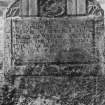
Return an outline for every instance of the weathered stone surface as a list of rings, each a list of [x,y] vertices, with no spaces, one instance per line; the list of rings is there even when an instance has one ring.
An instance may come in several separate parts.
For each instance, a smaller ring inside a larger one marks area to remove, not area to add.
[[[104,87],[105,82],[105,78],[101,75],[104,65],[104,58],[103,53],[105,52],[103,43],[105,38],[103,34],[103,13],[101,7],[96,3],[91,0],[88,0],[87,4],[85,4],[86,0],[67,0],[50,0],[33,0],[18,0],[11,5],[6,14],[7,17],[23,16],[20,18],[6,18],[5,25],[5,41],[4,56],[5,84],[7,84],[7,89],[4,85],[4,91],[2,90],[3,102],[2,104],[10,105],[16,103],[13,105],[26,105],[30,103],[30,105],[90,105],[101,105],[105,104],[105,85]],[[70,17],[67,15],[82,15],[86,13],[84,12],[89,12],[85,15],[94,15],[94,18],[87,17]],[[40,16],[33,18],[28,16]],[[96,16],[101,16],[102,18],[96,18]],[[72,6],[71,2],[72,1],[73,5]]]
[[[4,63],[3,61],[4,65],[3,63],[4,67],[3,69],[6,71],[11,67],[11,19],[9,19],[5,21],[6,26],[5,24],[4,29],[5,33],[4,31],[5,34],[4,39]]]
[[[21,0],[15,0],[13,4],[10,6],[9,7],[6,13],[6,17],[10,17],[21,16],[21,11],[20,6],[21,8],[20,3],[21,5]]]
[[[37,6],[38,2],[37,0],[29,0],[29,16],[37,16],[38,14],[38,4]]]
[[[101,16],[104,16],[104,11],[101,7],[98,1],[96,0],[87,0],[87,13],[90,15],[99,16],[103,17]]]
[[[86,16],[90,15],[99,16],[104,16],[104,12],[101,7],[99,3],[98,4],[97,0],[16,0],[9,8],[6,13],[6,17],[17,17],[15,16],[24,17],[28,17],[33,16],[33,17],[37,16],[44,17],[62,17],[60,16],[64,17],[70,15],[68,16],[76,15],[74,16],[78,16],[82,15],[80,16],[86,15]]]
[[[39,16],[52,17],[56,17],[59,16],[57,17],[65,15],[66,11],[66,0],[39,0],[39,6],[38,4],[39,10]]]
[[[82,64],[93,64],[95,63],[96,65],[99,64],[102,66],[101,63],[104,62],[104,57],[103,55],[104,49],[102,49],[104,45],[102,43],[104,38],[102,30],[103,30],[103,21],[97,18],[98,19],[94,21],[88,18],[63,18],[65,19],[57,18],[53,19],[49,18],[25,18],[21,19],[15,19],[9,20],[8,18],[6,23],[7,28],[5,31],[5,58],[5,62],[9,62],[8,63],[8,67],[10,67],[12,63],[16,66],[29,64],[30,63],[46,63],[44,62],[66,63],[77,64],[75,63]]]
[[[87,10],[86,9],[86,0],[67,0],[67,14],[70,15],[86,15]]]
[[[75,15],[77,11],[76,8],[76,1],[78,0],[67,0],[68,4],[67,2],[67,14],[70,15]]]
[[[22,16],[29,16],[29,0],[21,0],[21,4]]]
[[[87,11],[86,7],[87,3],[86,5],[86,0],[77,0],[77,15],[81,15],[80,14],[84,15],[85,14],[86,16]]]
[[[18,100],[17,100],[19,103],[20,98],[24,97],[26,99],[28,103],[31,102],[35,102],[33,103],[39,102],[37,103],[41,102],[46,105],[46,103],[43,103],[49,100],[50,100],[50,105],[55,102],[55,104],[53,105],[63,105],[67,104],[71,105],[75,105],[75,103],[78,103],[86,105],[93,105],[91,104],[99,105],[103,103],[104,103],[104,97],[105,97],[104,93],[105,91],[104,86],[105,78],[103,77],[95,77],[91,76],[85,77],[75,77],[71,78],[67,76],[62,76],[64,77],[58,76],[33,76],[35,77],[29,76],[22,76],[20,80],[20,86],[18,88],[18,95],[17,93]],[[21,103],[25,103],[24,101],[22,102],[21,100]],[[40,97],[40,101],[38,100]],[[28,101],[29,99],[32,101]]]
[[[93,50],[94,50],[94,44],[93,46],[94,38],[93,40],[94,31],[93,27],[94,25],[92,20],[86,20],[80,21],[77,19],[72,19],[72,22],[69,18],[63,19],[49,19],[37,18],[35,19],[29,19],[13,20],[13,49],[14,59],[17,60],[22,60],[23,62],[27,61],[46,62],[86,62],[90,62],[95,60],[94,57],[95,54]]]

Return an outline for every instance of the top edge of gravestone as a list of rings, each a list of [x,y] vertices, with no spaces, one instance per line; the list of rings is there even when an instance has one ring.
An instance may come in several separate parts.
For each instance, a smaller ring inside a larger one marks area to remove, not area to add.
[[[75,3],[75,2],[73,2],[77,0],[75,0],[52,0],[53,1],[54,1],[54,4],[50,5],[47,5],[49,7],[45,10],[47,11],[44,11],[44,8],[46,8],[45,4],[50,1],[52,1],[50,0],[46,0],[46,2],[42,4],[40,4],[40,1],[44,1],[42,0],[16,0],[14,1],[9,5],[4,14],[4,17],[7,18],[11,18],[16,17],[25,18],[32,17],[30,18],[36,17],[53,18],[67,18],[65,17],[73,18],[78,17],[76,18],[84,17],[82,18],[86,17],[89,18],[87,17],[92,17],[92,18],[96,17],[96,18],[100,17],[104,17],[104,11],[101,7],[99,3],[98,4],[97,0],[78,0],[79,1],[81,2],[78,2],[76,4],[78,3],[78,5],[76,8]],[[62,10],[57,11],[57,6]],[[96,7],[98,9],[93,8],[92,10],[92,7]],[[59,2],[55,2],[56,1],[60,1]],[[71,1],[72,1],[72,5],[71,2]],[[53,8],[55,9],[50,9]],[[55,8],[54,6],[55,5]],[[72,6],[73,5],[75,6]],[[28,9],[30,10],[27,10]],[[60,11],[62,12],[59,12]]]

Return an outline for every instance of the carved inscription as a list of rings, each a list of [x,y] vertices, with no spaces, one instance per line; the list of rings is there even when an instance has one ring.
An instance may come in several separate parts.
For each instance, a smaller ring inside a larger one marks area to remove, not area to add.
[[[68,19],[37,19],[31,20],[26,19],[22,20],[14,20],[13,23],[13,29],[14,39],[13,37],[14,55],[15,59],[20,59],[23,61],[29,61],[36,60],[37,62],[44,61],[52,62],[58,60],[62,62],[63,61],[73,61],[74,57],[79,56],[80,58],[76,60],[79,61],[79,59],[82,59],[83,62],[88,62],[88,58],[90,59],[91,56],[93,51],[93,43],[92,45],[93,37],[93,22],[91,21],[79,21],[73,22]],[[58,58],[58,55],[62,57]]]

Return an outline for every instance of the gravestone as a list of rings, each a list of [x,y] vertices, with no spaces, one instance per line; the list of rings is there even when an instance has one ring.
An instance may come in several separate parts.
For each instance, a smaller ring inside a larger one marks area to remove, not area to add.
[[[58,105],[65,105],[85,104],[87,105],[87,103],[91,104],[100,105],[102,97],[101,96],[95,97],[100,91],[100,82],[102,78],[96,77],[100,73],[104,73],[104,58],[103,54],[104,50],[103,48],[104,44],[104,33],[103,35],[104,25],[103,12],[100,6],[96,4],[90,0],[51,0],[18,0],[12,5],[11,5],[6,14],[5,25],[5,37],[4,60],[4,65],[5,75],[7,79],[10,84],[16,87],[17,91],[16,96],[17,94],[17,103],[24,96],[28,103],[33,102],[34,104],[40,101],[44,104],[53,105],[53,104]],[[91,7],[98,6],[98,11],[90,8],[90,2],[93,3]],[[15,5],[19,7],[14,13],[9,10],[14,11]],[[102,91],[104,90],[102,86]],[[92,11],[96,11],[95,13]]]

